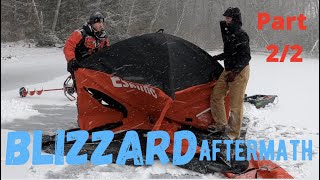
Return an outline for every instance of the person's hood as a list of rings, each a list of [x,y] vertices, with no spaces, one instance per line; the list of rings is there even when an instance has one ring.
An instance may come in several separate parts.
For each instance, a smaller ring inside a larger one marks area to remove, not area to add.
[[[223,16],[232,17],[232,24],[229,26],[234,30],[236,30],[241,28],[242,26],[242,19],[240,9],[236,7],[235,8],[231,7],[230,7],[224,12]]]
[[[90,24],[87,23],[83,25],[83,29],[87,35],[94,36],[94,32]]]

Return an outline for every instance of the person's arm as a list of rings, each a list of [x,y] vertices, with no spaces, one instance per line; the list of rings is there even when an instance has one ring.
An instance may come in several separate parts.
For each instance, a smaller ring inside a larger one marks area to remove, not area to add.
[[[237,58],[241,58],[242,61],[241,66],[234,68],[231,72],[227,74],[227,82],[231,82],[234,81],[235,77],[245,68],[244,64],[248,64],[251,58],[250,54],[249,37],[246,32],[241,32],[237,37],[237,43],[234,50],[234,56],[236,53],[237,57]]]
[[[72,60],[76,59],[75,54],[75,49],[77,45],[80,41],[82,39],[82,35],[80,31],[76,30],[78,31],[74,31],[71,35],[67,40],[64,47],[64,51],[65,57],[67,61],[68,62]]]
[[[250,51],[249,38],[248,34],[245,32],[241,32],[237,40],[236,48],[237,56],[238,57],[242,59],[243,64],[248,64],[251,59]]]
[[[236,43],[231,42],[231,43],[226,44],[228,45],[225,44],[223,45],[228,47],[224,47],[224,52],[220,54],[213,56],[214,59],[219,60],[223,60],[232,58],[232,57],[237,55],[237,52]],[[236,39],[232,40],[235,41],[236,41]]]
[[[226,58],[226,54],[224,53],[223,53],[213,56],[213,59],[216,60],[225,60]]]

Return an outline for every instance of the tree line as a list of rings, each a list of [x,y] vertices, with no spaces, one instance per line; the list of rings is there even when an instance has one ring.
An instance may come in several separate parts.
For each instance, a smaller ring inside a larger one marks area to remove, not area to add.
[[[112,43],[134,36],[142,34],[155,32],[164,28],[164,32],[178,36],[190,41],[204,49],[215,49],[223,47],[219,24],[219,21],[223,19],[222,13],[229,7],[239,7],[242,12],[243,27],[250,36],[252,49],[257,50],[266,50],[267,44],[277,44],[280,48],[287,44],[298,44],[302,46],[305,53],[319,56],[319,1],[315,0],[1,0],[1,41],[16,41],[26,39],[35,39],[41,45],[52,45],[56,43],[63,43],[66,38],[76,29],[81,28],[82,24],[88,21],[89,15],[95,11],[100,11],[106,16],[106,30]],[[296,25],[291,31],[276,31],[272,29],[270,25],[261,30],[257,30],[257,16],[258,12],[266,12],[273,16],[297,16],[303,13],[308,19],[304,22],[308,30],[300,31]]]

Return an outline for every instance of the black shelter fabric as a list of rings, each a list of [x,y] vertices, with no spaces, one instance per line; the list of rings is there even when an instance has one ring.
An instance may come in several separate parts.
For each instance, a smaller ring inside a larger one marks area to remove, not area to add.
[[[90,57],[80,62],[81,67],[89,69],[103,72],[114,75],[128,81],[154,86],[160,89],[173,98],[175,92],[181,90],[197,85],[208,83],[214,79],[218,79],[224,68],[216,61],[212,60],[212,57],[205,51],[193,44],[181,38],[171,35],[163,33],[152,33],[133,37],[116,43],[105,49],[103,49]]]

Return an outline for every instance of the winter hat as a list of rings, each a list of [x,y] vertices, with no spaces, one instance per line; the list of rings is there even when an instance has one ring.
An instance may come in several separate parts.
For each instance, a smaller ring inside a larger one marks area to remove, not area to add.
[[[102,22],[100,21],[104,22],[104,16],[99,12],[95,12],[91,14],[89,20],[89,24],[93,24],[97,22]]]

